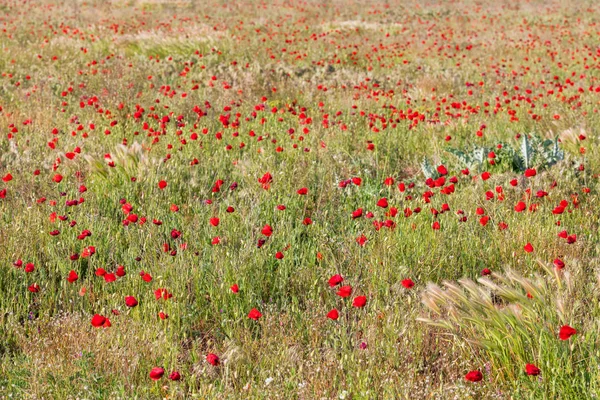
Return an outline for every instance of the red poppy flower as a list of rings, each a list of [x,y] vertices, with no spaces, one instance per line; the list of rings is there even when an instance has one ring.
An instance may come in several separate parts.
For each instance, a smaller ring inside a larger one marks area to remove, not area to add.
[[[343,298],[349,297],[350,296],[352,292],[352,287],[348,285],[340,287],[336,294]]]
[[[566,208],[559,205],[553,209],[552,213],[556,215],[560,215],[560,214],[564,213],[565,209]]]
[[[249,312],[248,317],[249,318],[255,320],[257,320],[262,317],[262,314],[255,308],[254,308]]]
[[[40,288],[38,284],[34,283],[28,287],[28,290],[33,293],[36,293],[40,291]]]
[[[414,282],[410,279],[404,279],[401,283],[403,287],[407,288],[408,289],[409,289],[415,286]]]
[[[273,232],[273,228],[269,225],[267,224],[262,228],[261,233],[266,236],[269,237],[271,236]]]
[[[365,296],[359,296],[353,299],[353,306],[359,308],[365,307],[367,300]]]
[[[239,291],[239,286],[236,284],[235,284],[231,286],[230,289],[233,293],[238,293]]]
[[[212,365],[214,366],[218,366],[220,364],[220,360],[218,356],[217,355],[213,353],[209,353],[206,357],[207,362]]]
[[[152,380],[157,381],[161,379],[164,374],[164,369],[160,367],[154,367],[150,372],[149,376]]]
[[[306,195],[308,193],[308,189],[304,187],[300,189],[297,192],[297,194],[302,195]]]
[[[388,206],[388,202],[387,198],[382,198],[378,200],[377,205],[379,207],[383,208],[387,208]]]
[[[167,186],[167,182],[164,180],[162,180],[158,182],[158,186],[161,190],[166,188]]]
[[[137,306],[138,304],[138,302],[135,297],[131,296],[126,296],[125,299],[126,306],[132,308]]]
[[[536,176],[537,173],[535,169],[531,168],[530,168],[526,170],[524,174],[526,178],[527,176],[528,178]]]
[[[559,335],[560,340],[567,340],[572,336],[576,334],[577,334],[577,330],[576,330],[568,325],[565,325],[560,328]]]
[[[482,380],[483,378],[483,376],[481,372],[477,370],[475,370],[468,372],[465,376],[465,380],[472,382],[478,382]]]
[[[179,372],[177,371],[172,371],[168,378],[173,381],[179,381],[181,378],[181,376]]]
[[[96,327],[100,327],[104,326],[105,322],[107,321],[106,317],[103,316],[98,314],[96,314],[92,317],[91,322],[92,326]]]
[[[335,275],[334,275],[329,279],[328,283],[330,287],[334,287],[341,283],[344,280],[342,276],[338,274]]]
[[[155,299],[158,300],[162,298],[165,300],[166,300],[172,297],[172,294],[167,291],[167,289],[161,288],[154,290]]]
[[[339,312],[336,310],[338,309],[333,309],[327,313],[327,318],[328,318],[332,320],[337,320],[339,317]]]
[[[361,217],[363,214],[363,209],[361,208],[359,208],[352,212],[352,218],[355,219]]]
[[[525,368],[526,374],[532,376],[536,376],[540,374],[541,372],[541,371],[538,367],[533,364],[526,364]]]
[[[70,283],[72,283],[78,280],[78,276],[76,272],[73,270],[71,270],[68,275],[67,280]]]
[[[554,266],[559,270],[565,267],[565,263],[561,260],[557,258],[553,261]]]
[[[262,184],[263,189],[268,190],[270,186],[270,184],[273,180],[273,179],[272,175],[268,172],[258,179],[258,182]]]
[[[356,239],[356,241],[360,246],[364,246],[365,245],[367,241],[367,238],[364,234],[360,236]]]
[[[82,257],[85,258],[86,258],[96,253],[96,248],[93,246],[89,246],[85,248],[84,249],[82,252]]]
[[[528,243],[524,246],[524,250],[528,253],[530,253],[534,251],[534,250],[533,246],[529,243]]]

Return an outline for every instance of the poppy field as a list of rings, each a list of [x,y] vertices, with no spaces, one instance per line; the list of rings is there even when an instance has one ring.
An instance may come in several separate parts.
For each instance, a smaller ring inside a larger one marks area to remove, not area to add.
[[[390,399],[394,398],[483,399],[585,399],[600,396],[600,6],[594,1],[430,1],[386,0],[271,1],[173,0],[90,1],[3,0],[0,11],[0,398],[22,399]]]

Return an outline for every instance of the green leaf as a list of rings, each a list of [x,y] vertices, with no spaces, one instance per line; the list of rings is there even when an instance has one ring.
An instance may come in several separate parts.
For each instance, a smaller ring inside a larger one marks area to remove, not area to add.
[[[481,170],[486,159],[487,154],[488,152],[486,148],[482,147],[477,147],[472,153],[472,157],[478,164],[479,170]]]
[[[437,177],[437,172],[431,164],[427,158],[424,158],[422,164],[421,162],[421,167],[422,171],[426,178],[433,178]]]
[[[446,151],[452,154],[457,157],[457,158],[463,165],[464,166],[471,169],[473,161],[471,156],[465,153],[465,152],[458,149],[452,148],[448,148]]]
[[[531,168],[533,159],[534,151],[527,134],[523,134],[523,138],[520,149],[521,151],[520,157],[522,161],[522,166],[526,169]]]

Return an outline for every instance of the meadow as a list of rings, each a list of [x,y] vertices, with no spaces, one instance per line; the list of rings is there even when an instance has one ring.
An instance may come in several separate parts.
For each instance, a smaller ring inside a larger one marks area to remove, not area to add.
[[[595,1],[487,0],[418,1],[402,0],[245,1],[141,0],[1,0],[0,11],[0,399],[592,399],[600,396],[600,6]]]

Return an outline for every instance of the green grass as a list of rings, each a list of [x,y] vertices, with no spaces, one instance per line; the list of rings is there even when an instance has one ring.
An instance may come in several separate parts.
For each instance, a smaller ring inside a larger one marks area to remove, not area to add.
[[[426,3],[341,1],[252,5],[214,0],[205,5],[122,2],[111,8],[100,2],[59,4],[36,0],[26,6],[9,2],[0,7],[7,29],[0,33],[0,175],[6,194],[0,203],[0,398],[158,398],[295,398],[299,399],[446,398],[595,398],[598,394],[599,183],[600,160],[597,28],[600,11],[595,3],[487,2]],[[536,158],[537,176],[527,179],[496,146],[501,143],[519,150],[523,134],[560,139],[565,160],[545,169]],[[497,165],[488,161],[465,177],[460,160],[448,149],[496,148]],[[424,158],[448,169],[444,188],[455,175],[454,194],[428,187],[421,165]],[[454,282],[478,281],[486,267],[493,275],[454,294],[432,306],[431,296]],[[327,283],[334,274],[341,274],[353,294],[344,300]],[[95,274],[100,267],[113,274],[120,264],[127,274],[110,283]],[[110,318],[111,328],[93,328],[90,322],[94,313]],[[558,340],[559,328],[567,323],[579,332],[567,341]],[[542,371],[538,378],[524,374],[525,363],[535,363]],[[481,370],[484,379],[473,384],[463,377],[471,370]],[[540,284],[540,298],[527,299],[527,284]],[[151,368],[162,366],[166,375],[156,383],[149,378]],[[556,236],[562,229],[578,236],[573,245]],[[520,200],[537,209],[518,213],[513,208]],[[562,215],[551,213],[562,200],[570,202]],[[366,296],[366,307],[352,307],[355,296]],[[266,188],[258,181],[267,171],[274,177]],[[138,307],[127,308],[124,296],[136,296]],[[254,307],[263,314],[257,322],[247,317]],[[126,204],[139,220],[126,223]],[[156,299],[157,289],[166,289],[173,297]],[[567,265],[559,272],[551,264],[557,257]],[[205,357],[217,354],[221,364],[213,367]],[[260,232],[266,223],[274,228],[270,238]],[[340,312],[337,322],[325,317],[334,308]],[[339,183],[360,176],[361,186]],[[482,227],[478,207],[491,219]],[[168,380],[171,371],[180,371],[181,381]],[[71,269],[79,275],[75,283],[66,281]],[[376,205],[383,196],[390,202],[386,210]],[[401,285],[406,278],[415,281],[411,289]],[[525,253],[524,244],[531,243],[535,252]],[[34,272],[25,272],[26,263],[34,263]],[[388,219],[394,227],[375,225]],[[92,235],[78,240],[84,229]],[[351,218],[362,207],[363,217]],[[84,257],[90,245],[96,253]]]

